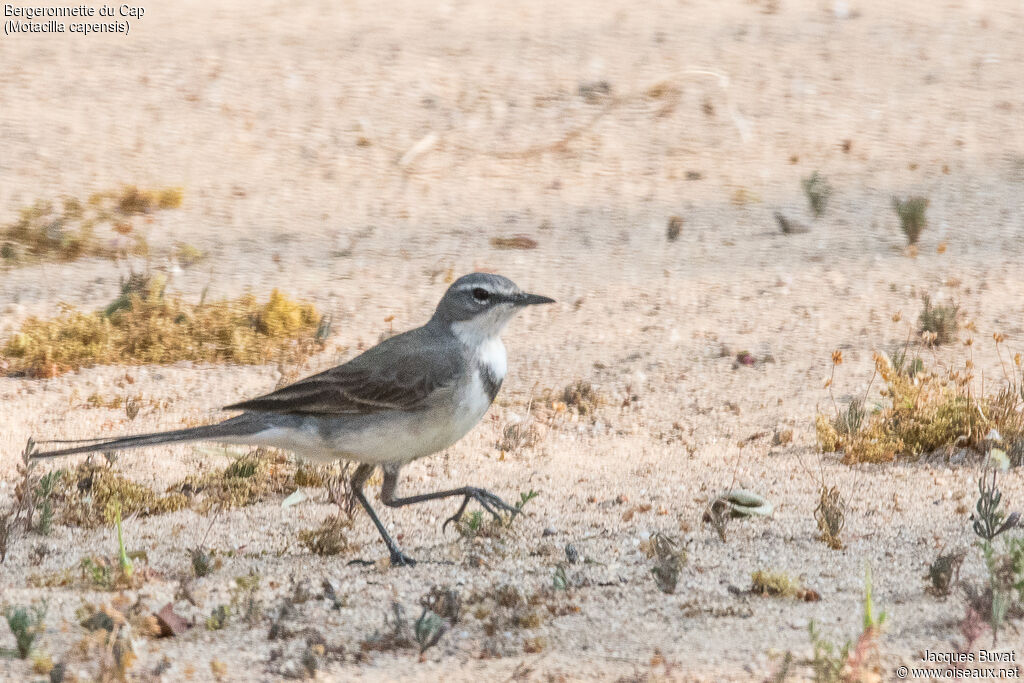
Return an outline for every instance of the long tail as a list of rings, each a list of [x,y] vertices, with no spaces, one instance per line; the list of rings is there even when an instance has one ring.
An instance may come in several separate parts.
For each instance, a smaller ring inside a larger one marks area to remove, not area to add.
[[[92,443],[49,451],[32,453],[32,459],[45,459],[85,453],[130,449],[161,444],[222,439],[232,437],[251,435],[262,430],[266,427],[251,414],[244,414],[215,424],[176,430],[129,436],[103,440],[91,439],[84,440]],[[49,443],[61,443],[61,441],[54,441]]]

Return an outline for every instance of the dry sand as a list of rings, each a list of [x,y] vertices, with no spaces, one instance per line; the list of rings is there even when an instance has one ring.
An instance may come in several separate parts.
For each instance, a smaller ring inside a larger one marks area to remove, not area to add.
[[[969,520],[979,467],[917,464],[847,467],[816,451],[812,419],[831,404],[823,387],[834,348],[846,355],[835,382],[838,398],[862,392],[871,375],[873,350],[899,345],[920,309],[920,294],[959,301],[977,328],[974,361],[990,383],[1002,376],[990,334],[1003,332],[1012,350],[1024,350],[1020,268],[1024,181],[1024,9],[1019,2],[615,2],[419,3],[155,2],[127,36],[13,36],[0,40],[0,224],[37,198],[83,194],[123,184],[185,187],[185,207],[156,217],[149,233],[156,249],[183,240],[210,252],[209,261],[172,275],[171,289],[193,299],[280,287],[334,314],[334,349],[311,362],[326,367],[375,342],[383,330],[420,325],[445,287],[446,274],[491,269],[561,303],[524,314],[507,333],[511,369],[499,400],[479,427],[447,452],[405,468],[403,490],[420,492],[473,483],[512,498],[532,488],[542,493],[498,548],[477,547],[439,529],[450,501],[383,514],[419,567],[386,571],[346,564],[353,556],[377,560],[384,551],[364,516],[352,532],[361,550],[327,560],[310,554],[294,538],[332,512],[324,499],[282,510],[281,498],[221,515],[206,543],[235,555],[194,587],[200,608],[177,603],[200,620],[225,599],[233,578],[257,570],[268,607],[296,580],[332,578],[348,603],[338,612],[317,600],[300,606],[300,616],[350,653],[382,623],[393,599],[417,616],[417,600],[434,584],[451,584],[466,594],[512,580],[530,591],[549,585],[566,542],[597,563],[568,566],[577,613],[547,619],[542,627],[488,636],[470,615],[420,661],[412,649],[328,666],[320,680],[571,680],[655,675],[688,680],[759,680],[775,669],[781,652],[809,655],[808,621],[839,642],[859,632],[864,563],[873,567],[876,604],[887,611],[883,680],[928,649],[948,653],[964,603],[925,595],[922,574],[940,549],[973,544]],[[0,377],[0,503],[13,495],[17,457],[27,437],[62,438],[174,427],[186,421],[217,419],[219,406],[273,388],[275,368],[182,366],[90,369],[45,381]],[[83,555],[112,552],[112,531],[58,527],[51,537],[19,541],[0,570],[0,602],[50,601],[45,646],[58,658],[83,634],[73,616],[82,601],[109,602],[110,594],[24,587],[30,576],[76,566]],[[92,309],[111,299],[131,264],[91,260],[0,271],[0,337],[61,301]],[[265,623],[154,641],[136,637],[138,676],[169,660],[163,680],[208,680],[213,659],[224,663],[226,680],[272,680]],[[129,521],[128,546],[145,549],[161,576],[138,593],[154,610],[172,598],[208,523],[192,511]],[[534,396],[582,378],[612,398],[594,417],[554,422],[537,445],[501,457],[494,442]],[[189,472],[224,464],[189,447],[163,447],[123,456],[116,467],[141,482],[163,487]],[[732,484],[752,488],[776,503],[773,517],[732,523],[727,544],[699,520],[710,496]],[[656,530],[685,540],[690,559],[674,596],[657,591],[639,543]],[[812,514],[821,478],[840,489],[850,502],[843,551],[821,544]],[[762,567],[787,571],[821,593],[820,603],[736,597]],[[916,259],[905,255],[890,197],[912,193],[930,197],[929,224]],[[121,411],[86,407],[85,398],[96,391],[168,401],[129,424]],[[826,216],[810,221],[798,181],[817,168],[838,188]],[[535,251],[497,251],[488,240],[520,233],[538,240]],[[776,209],[811,226],[807,235],[781,236],[771,215]],[[1003,478],[1004,499],[1024,508],[1024,484],[1018,471]],[[31,674],[20,660],[0,660],[0,679],[27,680]],[[742,349],[774,361],[737,369],[731,356]],[[983,569],[973,547],[961,573],[976,581]],[[611,94],[582,98],[579,86],[603,82]],[[684,218],[678,241],[665,240],[670,215]],[[540,653],[524,654],[523,640],[540,636],[547,644]],[[770,445],[778,428],[794,429],[792,444]],[[1019,630],[1001,641],[1024,658]],[[966,351],[957,344],[938,357],[956,363]],[[29,553],[40,543],[51,552],[35,567]],[[624,511],[643,502],[654,508],[624,520]],[[506,656],[481,659],[488,643]],[[671,665],[651,667],[656,651]]]

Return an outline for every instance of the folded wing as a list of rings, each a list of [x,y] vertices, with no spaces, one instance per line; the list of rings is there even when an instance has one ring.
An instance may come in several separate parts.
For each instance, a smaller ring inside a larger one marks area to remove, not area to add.
[[[461,370],[462,356],[449,349],[437,349],[441,341],[420,328],[386,340],[345,364],[298,381],[266,395],[231,405],[224,409],[286,414],[329,415],[362,414],[396,410],[411,411],[421,408],[431,394],[450,386]]]

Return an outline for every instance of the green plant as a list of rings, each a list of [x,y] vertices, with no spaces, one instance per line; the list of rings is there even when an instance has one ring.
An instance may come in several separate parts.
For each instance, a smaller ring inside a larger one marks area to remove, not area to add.
[[[854,397],[850,401],[845,410],[839,411],[832,421],[832,425],[836,432],[843,436],[849,436],[857,434],[860,430],[863,424],[866,413],[863,400],[858,397]]]
[[[855,642],[847,641],[841,646],[837,646],[823,637],[812,620],[808,628],[813,650],[812,658],[807,661],[813,672],[813,680],[817,683],[849,683],[853,681],[872,680],[880,680],[877,652],[877,641],[887,617],[885,612],[877,612],[873,600],[873,584],[870,566],[868,564],[865,568],[865,588],[864,592],[862,630]]]
[[[802,179],[801,186],[806,197],[814,217],[817,218],[824,214],[830,198],[834,190],[825,177],[821,175],[818,171],[814,171],[811,175]]]
[[[465,538],[474,538],[481,534],[485,527],[484,522],[483,513],[478,510],[474,510],[456,520],[456,527],[460,534]]]
[[[134,570],[134,566],[126,551],[123,539],[121,513],[120,503],[118,503],[115,508],[118,549],[118,558],[121,575],[130,583]]]
[[[516,517],[521,513],[525,505],[540,495],[538,491],[531,489],[527,492],[520,492],[520,500],[514,504],[515,511],[508,516],[506,526],[511,526]]]
[[[933,344],[942,345],[955,341],[959,326],[959,306],[942,304],[932,306],[929,295],[922,296],[923,308],[919,318],[919,331],[933,335]]]
[[[995,541],[998,537],[1020,525],[1021,516],[1018,511],[1007,515],[1001,506],[1002,496],[997,484],[997,469],[993,466],[990,478],[987,470],[979,480],[979,495],[975,508],[977,513],[973,525],[973,530],[978,537],[989,579],[988,589],[981,592],[969,591],[974,608],[983,616],[987,618],[995,639],[1008,615],[1024,616],[1024,538],[1012,538],[1007,541],[1005,552],[998,552]]]
[[[813,620],[810,621],[808,628],[813,650],[812,658],[809,662],[813,672],[813,680],[817,683],[841,683],[845,681],[843,674],[849,655],[851,645],[849,641],[840,647],[825,639],[817,629]]]
[[[452,627],[449,623],[431,610],[424,608],[420,616],[416,621],[414,625],[414,634],[416,642],[419,644],[421,654],[438,643],[443,636]]]
[[[34,495],[36,508],[39,513],[39,517],[35,527],[36,531],[42,535],[47,536],[51,533],[54,514],[52,497],[57,486],[66,472],[62,469],[52,471],[41,477],[36,485]]]
[[[43,631],[45,626],[45,618],[47,610],[46,601],[27,607],[7,607],[4,611],[5,618],[11,631],[15,638],[18,658],[24,659],[28,658],[36,641]]]
[[[210,554],[201,547],[198,547],[193,549],[189,549],[190,561],[194,577],[201,578],[209,575],[216,569],[216,564]]]
[[[235,585],[230,590],[230,599],[229,603],[216,606],[211,611],[210,615],[206,620],[206,626],[208,630],[220,630],[226,628],[231,622],[234,616],[239,616],[250,626],[254,626],[264,616],[263,603],[256,598],[261,580],[259,573],[251,572],[250,574],[236,577],[234,581]]]
[[[926,212],[929,202],[927,198],[919,196],[912,196],[905,199],[893,197],[893,207],[899,218],[902,231],[905,235],[909,245],[915,245],[924,229],[927,225]]]
[[[207,618],[205,623],[208,630],[220,630],[226,627],[230,621],[231,611],[230,605],[223,604],[217,606],[211,610],[211,614]]]
[[[552,583],[553,589],[557,591],[563,591],[567,590],[569,582],[565,571],[565,567],[561,564],[556,566],[553,576]]]

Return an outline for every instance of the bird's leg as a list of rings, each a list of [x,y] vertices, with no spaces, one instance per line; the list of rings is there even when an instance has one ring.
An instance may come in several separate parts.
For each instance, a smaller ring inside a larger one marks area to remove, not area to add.
[[[402,498],[396,497],[398,468],[386,466],[382,469],[384,477],[381,492],[381,499],[384,504],[390,507],[400,507],[427,501],[456,496],[463,496],[463,501],[455,514],[447,519],[442,526],[442,532],[446,529],[447,525],[459,519],[471,500],[475,500],[489,513],[499,521],[503,520],[499,510],[515,515],[521,510],[509,505],[496,495],[484,489],[469,486],[443,491],[415,495]]]
[[[374,469],[373,465],[360,464],[356,469],[351,478],[351,486],[353,494],[362,506],[378,530],[389,551],[391,564],[395,566],[414,566],[416,561],[405,555],[387,532],[362,491],[366,481],[371,475]]]

